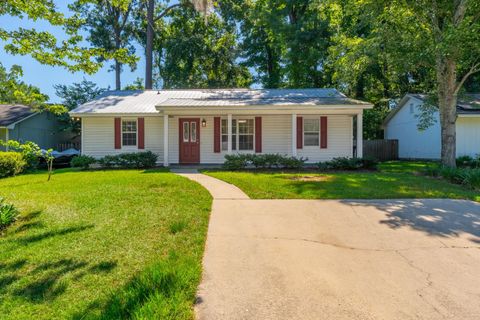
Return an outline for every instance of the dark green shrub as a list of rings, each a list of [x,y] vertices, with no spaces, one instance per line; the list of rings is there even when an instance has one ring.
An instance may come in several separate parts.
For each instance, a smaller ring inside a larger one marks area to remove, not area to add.
[[[302,158],[304,157],[299,158],[295,157],[282,157],[280,160],[280,164],[283,168],[290,169],[302,169],[304,166],[306,161],[308,161],[308,158]]]
[[[19,212],[15,207],[13,204],[7,204],[5,203],[3,198],[0,197],[0,231],[4,229],[11,224],[16,220],[19,214]]]
[[[76,156],[73,158],[72,159],[70,163],[72,167],[78,167],[84,169],[88,169],[92,164],[96,163],[96,161],[94,157],[83,155],[79,155],[81,156]]]
[[[439,167],[433,167],[425,169],[425,174],[430,176],[437,177],[442,177],[447,180],[451,182],[456,184],[460,184],[473,189],[480,189],[480,168],[474,168],[476,169],[468,168],[461,168]]]
[[[113,156],[111,155],[106,156],[97,161],[102,168],[118,168],[141,169],[155,167],[158,157],[157,155],[150,151],[145,152],[129,153],[125,153]]]
[[[361,170],[359,169],[372,170],[377,168],[378,162],[376,159],[367,157],[363,158],[359,158],[337,157],[339,158],[334,158],[330,161],[320,162],[316,164],[319,170]]]
[[[27,165],[27,163],[24,159],[21,153],[15,152],[0,152],[0,178],[4,177],[13,176],[18,174],[24,171]]]
[[[236,154],[234,155],[225,155],[226,162],[225,160],[223,167],[229,170],[238,170],[246,168],[249,166],[253,166],[257,169],[263,169],[267,168],[269,169],[276,168],[297,169],[301,169],[304,165],[304,163],[309,159],[305,158],[300,158],[278,155],[280,154]]]
[[[464,155],[466,156],[461,156],[456,159],[456,161],[457,167],[462,168],[480,168],[480,156],[479,154],[476,158],[470,157],[472,156]]]
[[[228,170],[238,170],[246,168],[252,158],[251,155],[243,154],[237,154],[235,155],[225,155],[225,161],[223,165],[224,168]]]

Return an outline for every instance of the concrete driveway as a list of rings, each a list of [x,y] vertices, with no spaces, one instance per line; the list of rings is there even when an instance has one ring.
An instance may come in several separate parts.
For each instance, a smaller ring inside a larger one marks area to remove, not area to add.
[[[480,319],[480,204],[467,201],[443,200],[342,201],[300,200],[249,200],[238,194],[227,198],[214,200],[204,261],[204,277],[197,297],[196,314],[199,319]],[[224,193],[229,185],[220,188]]]

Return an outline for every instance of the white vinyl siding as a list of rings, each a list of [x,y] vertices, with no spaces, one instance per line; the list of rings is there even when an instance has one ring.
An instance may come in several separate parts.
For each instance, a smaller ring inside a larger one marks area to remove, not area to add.
[[[145,150],[119,149],[114,149],[114,117],[83,117],[83,153],[98,158],[108,155],[134,151],[145,151],[149,150],[159,155],[159,163],[163,162],[163,117],[145,117]],[[329,160],[335,157],[352,156],[352,115],[328,115],[328,148],[322,150],[319,146],[297,149],[297,156],[302,157],[308,157],[310,163]],[[223,150],[219,153],[214,153],[214,116],[199,116],[190,115],[186,116],[177,116],[169,117],[169,162],[176,165],[179,161],[179,118],[197,118],[206,120],[206,127],[200,126],[200,162],[206,164],[222,164],[227,151]],[[262,153],[276,153],[284,155],[291,155],[291,146],[292,140],[291,131],[292,119],[291,115],[262,115]],[[252,118],[256,115],[249,117],[237,116],[233,118]],[[255,153],[253,150],[241,152]],[[320,115],[311,116],[319,119]],[[298,116],[310,117],[309,116],[298,114]]]
[[[469,155],[473,157],[480,155],[480,116],[476,117],[465,117],[459,116],[456,122],[457,144],[456,153],[457,151],[457,156]]]
[[[96,158],[100,158],[106,155],[111,155],[129,152],[145,151],[144,150],[139,150],[135,147],[128,147],[120,149],[115,149],[114,142],[114,117],[82,117],[82,139],[83,137],[82,145],[83,149],[81,154],[89,155]],[[163,136],[162,132],[163,124],[163,119],[160,117],[145,117],[145,150],[149,150],[155,153],[159,156],[159,161],[163,160]]]

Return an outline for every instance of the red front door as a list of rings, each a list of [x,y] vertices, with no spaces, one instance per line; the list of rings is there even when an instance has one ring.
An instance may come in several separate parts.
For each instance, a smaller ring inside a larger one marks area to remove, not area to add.
[[[180,118],[179,121],[179,145],[180,149],[179,156],[179,162],[182,164],[195,164],[200,163],[200,118]]]

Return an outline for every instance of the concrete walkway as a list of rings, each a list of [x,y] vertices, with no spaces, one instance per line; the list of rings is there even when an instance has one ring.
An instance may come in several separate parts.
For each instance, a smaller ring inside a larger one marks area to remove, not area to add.
[[[196,313],[198,319],[480,319],[480,204],[467,201],[445,200],[383,200],[379,201],[307,200],[250,200],[242,198],[234,200],[214,199],[204,259],[204,275],[198,294]],[[195,174],[191,177],[208,188],[213,185],[221,189],[231,186],[223,182],[218,183]],[[212,190],[214,195],[226,198],[241,197],[238,193],[232,194]]]
[[[171,172],[178,174],[199,183],[207,189],[215,200],[223,200],[228,199],[232,200],[237,199],[250,199],[242,190],[235,186],[231,184],[225,182],[206,175],[200,173],[195,169],[172,169]]]

